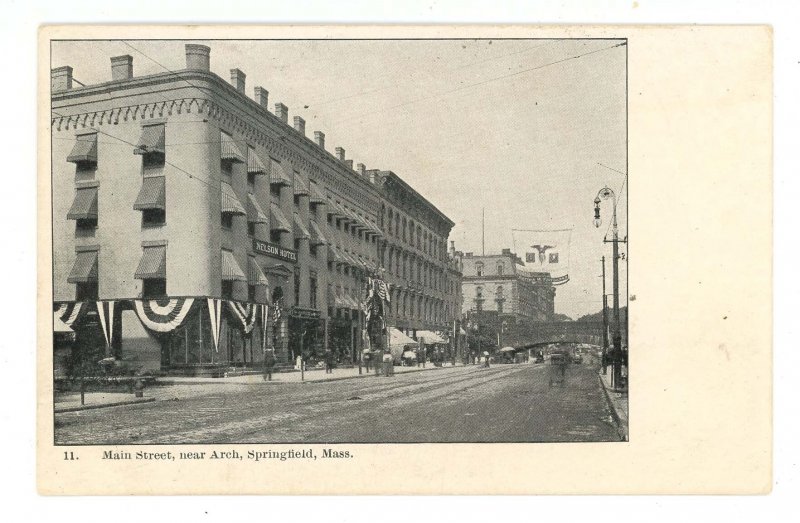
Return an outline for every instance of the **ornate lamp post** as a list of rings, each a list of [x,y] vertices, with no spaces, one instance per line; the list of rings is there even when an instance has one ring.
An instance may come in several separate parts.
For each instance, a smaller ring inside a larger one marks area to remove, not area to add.
[[[614,192],[608,187],[604,187],[598,193],[594,201],[594,225],[598,228],[602,225],[602,221],[600,217],[600,205],[601,201],[611,199],[613,204],[612,223],[612,241],[613,251],[612,256],[613,290],[613,347],[611,351],[613,368],[612,375],[612,386],[616,388],[620,386],[622,356],[620,323],[619,310],[619,274],[618,270],[619,252],[618,224],[617,223],[617,198]],[[604,238],[604,243],[610,242]]]

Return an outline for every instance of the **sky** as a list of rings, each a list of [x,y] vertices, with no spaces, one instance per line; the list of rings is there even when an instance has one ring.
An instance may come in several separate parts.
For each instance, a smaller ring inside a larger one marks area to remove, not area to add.
[[[573,318],[602,309],[601,256],[607,256],[607,293],[611,292],[611,244],[602,242],[611,221],[612,201],[601,203],[602,227],[593,226],[593,201],[600,189],[608,185],[616,194],[620,238],[627,236],[626,79],[626,48],[620,40],[485,40],[441,40],[191,41],[211,46],[211,70],[229,81],[232,67],[246,72],[247,94],[252,97],[254,85],[268,89],[271,111],[277,101],[289,106],[289,117],[303,116],[309,137],[315,129],[325,132],[327,150],[344,147],[348,157],[371,168],[394,171],[456,223],[449,237],[460,251],[492,254],[513,246],[512,229],[571,229],[568,266],[571,281],[557,288],[555,310]],[[110,56],[132,55],[135,76],[185,69],[184,41],[128,40],[57,42],[52,47],[51,66],[71,65],[77,80],[88,85],[110,80]],[[627,257],[619,262],[621,305],[625,305]],[[485,208],[485,242],[482,246],[482,214]]]

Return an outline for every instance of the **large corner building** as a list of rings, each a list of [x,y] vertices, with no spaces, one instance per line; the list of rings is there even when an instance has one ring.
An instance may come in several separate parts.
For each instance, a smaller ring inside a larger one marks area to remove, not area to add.
[[[329,347],[343,363],[353,361],[362,348],[364,286],[368,277],[381,277],[389,283],[391,303],[386,322],[412,336],[420,329],[451,333],[461,310],[461,262],[446,249],[453,222],[393,172],[355,167],[339,146],[329,154],[322,131],[307,137],[304,120],[278,102],[270,112],[266,88],[255,86],[252,99],[246,95],[244,72],[232,68],[229,82],[210,71],[210,48],[188,43],[185,70],[135,77],[132,56],[111,57],[111,79],[105,84],[74,86],[71,66],[51,70],[53,273],[54,309],[76,333],[76,345],[104,347],[106,354],[146,369],[193,372],[202,367],[260,364],[265,346],[274,347],[278,362],[289,362],[301,353],[319,354]]]

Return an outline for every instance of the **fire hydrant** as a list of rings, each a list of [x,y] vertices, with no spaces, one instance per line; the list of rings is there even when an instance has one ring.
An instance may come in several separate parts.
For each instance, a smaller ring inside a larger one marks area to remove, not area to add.
[[[144,397],[143,396],[144,385],[141,379],[137,379],[134,384],[134,391],[135,397],[140,398]]]

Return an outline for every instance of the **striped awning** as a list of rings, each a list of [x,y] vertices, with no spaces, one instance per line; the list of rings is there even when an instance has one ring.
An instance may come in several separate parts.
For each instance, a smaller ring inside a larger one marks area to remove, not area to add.
[[[220,159],[234,162],[245,163],[247,160],[237,144],[230,135],[221,132],[221,154]]]
[[[261,285],[268,286],[269,282],[267,278],[253,256],[248,256],[248,285]]]
[[[134,150],[134,154],[144,155],[150,153],[165,153],[165,128],[163,124],[159,124],[157,125],[151,125],[143,127],[141,135]]]
[[[98,187],[89,187],[87,188],[81,188],[77,189],[73,203],[68,213],[67,218],[71,220],[98,218]]]
[[[221,279],[224,281],[248,281],[244,273],[238,264],[232,252],[227,250],[222,250],[221,265]]]
[[[136,279],[166,279],[166,246],[154,246],[152,247],[144,247],[142,256],[135,274]]]
[[[248,222],[253,223],[268,223],[268,218],[256,199],[253,194],[248,193],[247,212]]]
[[[284,170],[280,162],[270,159],[270,184],[275,185],[289,186],[292,185],[291,179]]]
[[[303,174],[296,172],[294,179],[294,196],[309,196],[310,194],[309,181]]]
[[[246,211],[237,197],[232,187],[228,183],[222,182],[221,185],[221,213],[226,214],[241,215],[245,215]]]
[[[81,283],[98,280],[98,251],[88,251],[78,252],[71,271],[68,278],[68,283]]]
[[[296,211],[293,216],[293,230],[295,239],[306,239],[310,238],[310,234],[308,230],[304,224],[301,217]]]
[[[349,304],[345,300],[344,296],[341,291],[337,291],[333,293],[333,304],[335,308],[349,308]]]
[[[310,198],[309,200],[310,204],[314,205],[327,204],[327,199],[318,185],[314,182],[310,182]]]
[[[311,240],[310,242],[312,246],[324,245],[328,243],[327,239],[325,238],[316,222],[312,220],[310,222],[310,232]]]
[[[343,253],[344,257],[348,264],[355,268],[360,268],[361,264],[358,261],[356,257],[349,252],[345,250]]]
[[[434,344],[447,343],[447,341],[434,332],[426,330],[416,330],[416,336],[417,340],[424,339],[425,344]]]
[[[67,157],[67,161],[72,163],[85,162],[97,162],[97,133],[91,133],[89,134],[81,135],[77,136],[77,141],[71,152]]]
[[[253,148],[248,147],[247,168],[248,174],[265,175],[269,174],[269,172],[262,161]]]
[[[279,207],[274,203],[270,203],[270,230],[288,233],[292,231],[292,227]]]
[[[333,245],[328,245],[328,261],[331,262],[341,264],[346,263],[346,262],[341,252],[337,247]]]
[[[144,178],[142,186],[133,206],[134,210],[156,209],[165,210],[165,177],[161,176],[159,177],[152,177]]]

